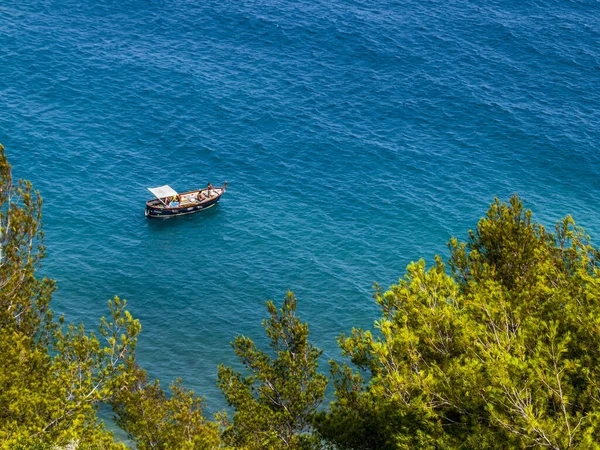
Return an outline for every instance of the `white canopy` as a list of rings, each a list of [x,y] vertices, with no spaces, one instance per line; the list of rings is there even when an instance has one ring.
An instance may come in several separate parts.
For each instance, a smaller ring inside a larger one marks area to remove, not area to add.
[[[168,185],[158,187],[154,188],[146,188],[153,194],[158,198],[162,198],[176,196],[178,195],[178,193]]]

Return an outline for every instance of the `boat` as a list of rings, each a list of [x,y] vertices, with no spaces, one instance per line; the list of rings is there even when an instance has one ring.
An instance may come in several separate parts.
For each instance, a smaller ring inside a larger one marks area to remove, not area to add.
[[[145,216],[151,218],[167,218],[195,213],[207,209],[216,205],[219,201],[226,190],[227,182],[220,187],[213,187],[209,184],[206,188],[180,193],[178,193],[168,185],[152,188],[147,188],[156,198],[146,202]]]

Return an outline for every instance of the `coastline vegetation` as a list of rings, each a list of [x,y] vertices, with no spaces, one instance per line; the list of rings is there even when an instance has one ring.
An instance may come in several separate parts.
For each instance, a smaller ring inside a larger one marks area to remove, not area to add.
[[[437,258],[430,268],[422,259],[409,265],[403,278],[387,290],[376,286],[374,297],[382,313],[371,330],[356,329],[338,339],[346,362],[331,361],[328,375],[317,365],[322,352],[309,342],[309,327],[297,316],[297,299],[289,292],[280,306],[267,302],[267,318],[262,322],[271,347],[261,350],[248,337],[238,336],[231,345],[245,371],[239,372],[224,366],[218,367],[218,384],[232,412],[205,417],[202,398],[176,380],[167,392],[136,363],[135,348],[141,325],[126,309],[126,302],[115,296],[95,333],[55,317],[50,305],[55,282],[35,274],[45,254],[41,216],[42,199],[28,181],[12,181],[11,169],[0,144],[0,449],[125,449],[96,417],[100,404],[111,404],[116,423],[129,434],[138,449],[411,449],[600,448],[600,254],[569,215],[550,230],[532,220],[532,214],[515,195],[507,203],[496,199],[464,242],[453,238],[449,243],[449,259]],[[334,401],[325,404],[325,390],[330,381],[334,391]]]

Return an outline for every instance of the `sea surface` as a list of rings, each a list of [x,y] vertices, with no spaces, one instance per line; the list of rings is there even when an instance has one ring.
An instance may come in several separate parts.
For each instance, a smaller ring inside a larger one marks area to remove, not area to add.
[[[266,343],[261,324],[269,298],[279,303],[289,289],[299,297],[299,317],[309,323],[312,342],[324,350],[323,371],[329,358],[342,359],[335,338],[355,327],[370,327],[379,314],[372,297],[374,281],[387,287],[403,276],[408,262],[447,253],[446,243],[452,235],[464,239],[496,196],[505,200],[517,192],[539,221],[548,226],[568,214],[600,243],[600,5],[599,1],[533,0],[376,0],[204,0],[1,0],[0,5],[0,137],[17,177],[30,179],[43,196],[47,257],[41,272],[57,280],[54,309],[70,322],[82,322],[95,331],[112,295],[124,297],[144,328],[138,344],[139,361],[166,386],[177,377],[205,398],[210,413],[226,406],[215,384],[218,364],[236,364],[230,343],[239,333],[252,337],[263,347]],[[144,217],[144,202],[152,196],[145,188],[168,184],[180,191],[228,182],[228,190],[218,207],[196,215],[156,222]]]

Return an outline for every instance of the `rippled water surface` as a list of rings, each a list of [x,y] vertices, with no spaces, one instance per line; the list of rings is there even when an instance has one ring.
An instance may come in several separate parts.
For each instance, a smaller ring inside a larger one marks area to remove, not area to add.
[[[42,193],[48,254],[43,271],[59,282],[53,306],[70,320],[93,325],[107,312],[106,300],[116,294],[128,299],[132,313],[143,321],[138,357],[151,373],[167,383],[178,376],[206,398],[212,412],[225,405],[215,383],[218,364],[235,361],[228,343],[241,332],[265,343],[259,321],[265,316],[264,300],[281,300],[288,288],[298,294],[301,317],[309,322],[313,341],[330,357],[340,357],[334,338],[354,326],[370,326],[378,312],[370,297],[374,280],[386,287],[400,277],[409,261],[446,252],[445,242],[453,235],[464,237],[496,195],[503,199],[517,191],[542,222],[549,225],[569,212],[597,240],[600,236],[600,4],[595,1],[338,1],[191,1],[3,0],[0,4],[0,138],[18,176],[29,178]],[[165,221],[144,219],[146,187],[166,184],[185,190],[229,180],[229,189],[218,207],[201,214]]]

